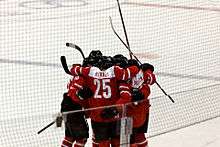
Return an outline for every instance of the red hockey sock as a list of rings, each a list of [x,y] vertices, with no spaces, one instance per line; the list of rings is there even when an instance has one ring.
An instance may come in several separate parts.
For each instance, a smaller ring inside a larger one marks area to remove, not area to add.
[[[72,147],[72,145],[74,141],[75,140],[71,137],[67,137],[65,136],[62,142],[61,147]]]
[[[131,144],[130,147],[137,147],[137,145],[135,144]]]
[[[74,143],[74,147],[84,147],[87,141],[87,139],[77,139],[75,145]]]
[[[111,147],[120,147],[120,138],[113,138],[111,141]]]
[[[135,134],[135,143],[137,147],[148,147],[148,142],[147,138],[146,138],[144,133],[139,133],[141,134]]]
[[[105,140],[106,141],[102,141],[98,142],[93,141],[93,147],[110,147],[110,142]]]

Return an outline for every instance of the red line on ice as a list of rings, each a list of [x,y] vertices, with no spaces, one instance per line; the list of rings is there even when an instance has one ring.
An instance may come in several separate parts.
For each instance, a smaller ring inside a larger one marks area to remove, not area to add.
[[[192,10],[196,10],[207,11],[211,11],[220,12],[220,8],[204,7],[188,6],[174,5],[160,4],[156,4],[142,3],[128,2],[124,2],[124,4],[128,4],[140,6],[153,7],[162,8],[177,9]]]

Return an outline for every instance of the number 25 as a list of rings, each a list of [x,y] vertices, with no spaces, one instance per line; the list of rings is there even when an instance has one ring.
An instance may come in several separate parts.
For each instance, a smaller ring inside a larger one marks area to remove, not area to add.
[[[111,98],[111,88],[109,84],[110,83],[110,79],[94,79],[94,85],[96,85],[96,90],[94,96],[94,98],[101,98],[103,97],[107,99],[107,98]],[[100,93],[100,89],[101,90],[103,91],[101,95]]]

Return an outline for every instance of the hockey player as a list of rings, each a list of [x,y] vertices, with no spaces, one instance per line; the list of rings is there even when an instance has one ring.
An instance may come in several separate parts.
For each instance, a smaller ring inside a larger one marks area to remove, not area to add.
[[[75,113],[71,113],[66,115],[64,119],[65,123],[65,136],[62,142],[61,147],[72,147],[74,143],[74,147],[84,147],[89,136],[88,130],[89,132],[89,130],[87,122],[85,118],[85,114],[82,112],[79,112]],[[70,82],[67,87],[68,89],[68,93],[64,93],[63,98],[63,100],[61,104],[61,112],[65,112],[78,110],[82,110],[82,107],[86,108],[87,106],[87,102],[85,101],[76,101],[78,96],[82,97],[85,99],[91,97],[93,94],[88,87],[83,87],[84,85],[84,81],[82,77],[76,76],[70,81]],[[91,62],[94,61],[87,58],[83,61],[83,66],[88,66],[93,63]]]
[[[140,67],[137,61],[132,59],[128,60],[127,59],[127,58],[120,54],[113,56],[115,66],[116,65],[118,65],[123,68],[124,68],[128,66],[132,66],[134,65],[141,68],[140,69],[138,73],[137,73],[135,77],[133,77],[131,82],[132,92],[132,99],[135,103],[127,105],[127,116],[129,116],[133,118],[133,129],[130,142],[132,147],[146,147],[148,144],[147,140],[145,136],[145,133],[147,133],[148,124],[149,116],[149,109],[150,105],[148,97],[150,94],[150,90],[149,85],[151,85],[156,81],[154,73],[153,75],[154,67],[148,63],[142,64]]]
[[[148,147],[148,141],[146,137],[145,138],[145,133],[147,133],[149,117],[149,111],[150,105],[148,97],[150,94],[150,88],[149,86],[154,84],[156,80],[154,73],[153,75],[154,68],[151,64],[145,63],[140,66],[140,70],[136,76],[132,78],[132,84],[131,82],[132,90],[132,94],[133,100],[135,103],[131,105],[128,106],[128,116],[134,117],[133,118],[133,129],[130,144],[131,142],[131,147]],[[136,65],[138,64],[136,60],[131,60],[129,60],[129,65]]]
[[[105,57],[99,60],[97,65],[90,67],[73,66],[71,70],[73,75],[81,75],[85,80],[87,84],[92,90],[94,93],[93,97],[88,99],[89,103],[89,107],[92,108],[103,106],[108,106],[122,103],[126,102],[131,95],[127,92],[121,92],[121,96],[118,90],[118,81],[130,79],[133,76],[138,72],[138,68],[134,66],[126,69],[123,69],[117,66],[112,66],[112,61],[110,61],[111,57]],[[116,147],[114,141],[114,137],[118,141],[118,137],[116,133],[117,121],[119,117],[117,108],[113,107],[111,108],[101,109],[97,109],[90,112],[90,116],[94,135],[93,144],[94,147],[109,147],[111,141],[112,145]]]

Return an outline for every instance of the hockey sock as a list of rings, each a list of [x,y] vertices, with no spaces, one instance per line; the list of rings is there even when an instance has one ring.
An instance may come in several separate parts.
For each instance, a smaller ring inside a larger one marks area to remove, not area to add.
[[[87,139],[78,139],[80,140],[77,139],[74,145],[74,147],[84,147],[87,141]]]
[[[120,138],[113,138],[111,141],[111,147],[120,147]]]
[[[65,136],[62,142],[61,147],[72,147],[72,145],[74,141],[75,140],[71,137],[67,137]]]
[[[93,141],[93,147],[110,147],[110,142],[107,140],[102,140],[104,141],[97,142]]]
[[[147,138],[146,138],[144,133],[138,133],[140,134],[135,134],[135,143],[137,147],[148,147],[148,142]]]

